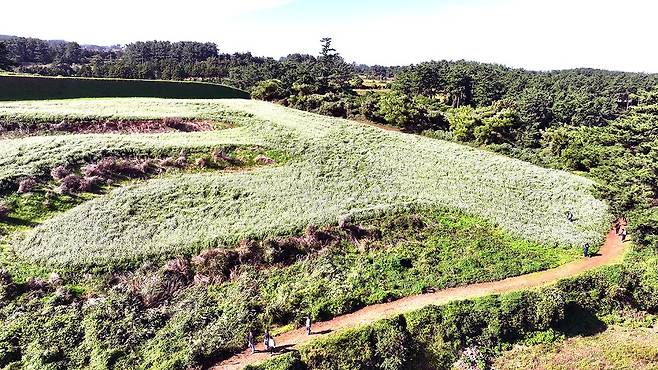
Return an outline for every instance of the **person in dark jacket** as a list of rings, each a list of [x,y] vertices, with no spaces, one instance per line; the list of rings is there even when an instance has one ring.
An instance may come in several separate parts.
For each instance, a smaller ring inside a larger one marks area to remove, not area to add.
[[[254,354],[256,349],[253,331],[251,330],[249,330],[247,335],[247,339],[248,347],[251,351],[251,354]]]
[[[267,329],[264,334],[264,342],[265,351],[267,351],[269,350],[270,336],[269,332]]]
[[[583,249],[584,253],[584,257],[589,257],[589,244],[587,243],[585,243]]]

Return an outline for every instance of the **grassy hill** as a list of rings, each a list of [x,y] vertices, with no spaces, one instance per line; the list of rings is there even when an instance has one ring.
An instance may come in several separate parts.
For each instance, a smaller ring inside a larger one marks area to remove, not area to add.
[[[605,205],[591,195],[593,182],[565,172],[545,169],[498,155],[443,141],[385,131],[348,121],[301,112],[262,102],[242,100],[203,101],[193,100],[107,99],[51,102],[0,103],[0,118],[9,117],[13,120],[67,120],[137,118],[172,115],[229,122],[239,126],[233,129],[188,134],[76,135],[19,138],[4,141],[0,151],[0,182],[8,186],[26,176],[46,176],[51,168],[60,164],[127,152],[151,153],[217,147],[229,144],[251,144],[287,152],[294,158],[286,165],[249,172],[188,174],[151,180],[135,186],[116,189],[36,227],[15,249],[32,261],[61,265],[111,265],[118,262],[136,261],[155,256],[167,257],[194,253],[207,248],[233,245],[243,238],[287,234],[311,224],[322,225],[331,223],[345,215],[359,219],[390,212],[427,207],[455,209],[483,218],[513,235],[548,245],[578,246],[586,242],[597,244],[610,219]],[[570,224],[564,215],[570,209],[578,218]]]
[[[0,204],[12,205],[0,218],[0,284],[0,358],[0,366],[135,368],[179,369],[207,365],[243,349],[246,330],[273,327],[285,331],[309,314],[316,320],[352,312],[361,307],[423,292],[476,282],[497,280],[561,265],[579,255],[582,242],[598,244],[610,220],[606,205],[592,196],[593,181],[569,173],[545,169],[485,151],[429,138],[392,132],[354,122],[306,113],[259,101],[239,100],[171,100],[143,98],[116,98],[12,102],[0,102]],[[112,172],[98,188],[69,193],[61,189],[72,178],[91,183],[106,171]],[[571,224],[564,215],[572,210],[577,219]],[[527,317],[540,317],[531,304]],[[474,316],[490,317],[475,310]]]
[[[17,75],[0,75],[0,100],[35,100],[81,98],[108,97],[147,97],[193,99],[248,98],[249,94],[241,90],[222,85],[196,82],[108,79],[77,78],[59,77],[44,77]]]

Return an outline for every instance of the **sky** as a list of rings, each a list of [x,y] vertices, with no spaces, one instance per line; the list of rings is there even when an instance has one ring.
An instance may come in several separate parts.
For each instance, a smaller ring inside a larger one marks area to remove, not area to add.
[[[656,46],[658,1],[648,0],[426,0],[185,0],[124,0],[102,1],[76,0],[32,0],[28,2],[5,1],[0,8],[0,34],[76,41],[82,44],[112,45],[147,40],[193,41],[216,42],[222,52],[249,51],[256,55],[279,57],[295,52],[318,54],[321,37],[333,37],[333,45],[347,61],[368,64],[403,65],[441,59],[456,60],[461,59],[495,63],[535,70],[544,70],[585,67],[630,71],[658,73],[658,50]]]

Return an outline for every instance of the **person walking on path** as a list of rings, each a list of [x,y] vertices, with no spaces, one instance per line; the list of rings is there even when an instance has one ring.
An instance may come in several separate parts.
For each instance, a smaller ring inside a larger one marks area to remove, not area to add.
[[[252,354],[254,354],[256,349],[253,332],[251,329],[248,332],[247,337],[247,341],[249,349],[250,347],[251,353]]]
[[[264,342],[265,351],[268,351],[269,349],[270,337],[269,330],[266,329],[264,335],[264,339],[263,344]]]
[[[624,242],[625,242],[626,236],[627,236],[627,232],[626,229],[622,229],[621,234],[621,241]]]
[[[589,244],[587,243],[585,243],[583,249],[584,253],[584,257],[589,257]]]
[[[273,355],[276,349],[276,343],[273,337],[270,336],[268,341],[269,351],[270,349],[270,354]]]
[[[311,335],[311,320],[310,316],[306,316],[305,321],[306,331],[307,335]]]

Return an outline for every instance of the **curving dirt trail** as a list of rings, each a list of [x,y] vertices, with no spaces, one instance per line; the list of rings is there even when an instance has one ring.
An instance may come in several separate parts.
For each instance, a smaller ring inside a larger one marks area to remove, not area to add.
[[[517,291],[525,289],[543,286],[561,279],[574,276],[586,271],[597,267],[614,263],[622,257],[625,247],[613,229],[608,233],[604,244],[596,256],[589,258],[582,258],[553,269],[509,278],[498,281],[474,284],[441,290],[433,293],[410,296],[391,302],[368,306],[352,313],[340,316],[328,321],[313,323],[313,332],[318,333],[307,336],[303,328],[284,333],[275,337],[277,347],[293,348],[329,334],[340,330],[370,323],[384,318],[417,310],[429,305],[438,305],[457,300],[469,299],[489,295]],[[265,352],[261,342],[257,347],[257,352],[253,355],[247,350],[211,367],[214,370],[233,370],[240,369],[250,364],[254,364],[269,358],[270,354]]]

